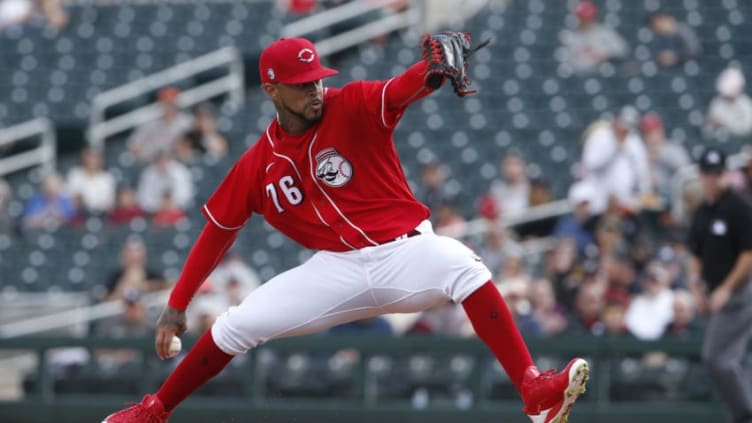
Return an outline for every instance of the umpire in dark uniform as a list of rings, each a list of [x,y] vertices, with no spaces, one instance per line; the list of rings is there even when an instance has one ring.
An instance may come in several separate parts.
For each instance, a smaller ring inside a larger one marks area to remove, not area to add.
[[[714,148],[707,148],[699,159],[700,180],[705,194],[705,201],[694,213],[689,235],[689,247],[693,256],[690,277],[691,288],[699,302],[700,309],[707,311],[708,321],[702,351],[702,358],[723,399],[730,409],[733,423],[752,423],[752,368],[746,358],[747,346],[752,336],[752,252],[752,208],[736,193],[727,188],[723,178],[726,167],[726,158],[723,152]]]

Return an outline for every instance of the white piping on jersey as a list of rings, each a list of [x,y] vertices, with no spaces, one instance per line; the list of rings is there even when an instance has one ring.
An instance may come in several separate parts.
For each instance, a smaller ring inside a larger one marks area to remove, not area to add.
[[[343,243],[349,247],[354,250],[358,249],[357,248],[353,246],[349,243],[341,236],[339,237],[342,243]]]
[[[277,151],[272,150],[272,154],[285,160],[289,162],[301,182],[304,181],[301,174],[294,163],[289,157],[276,152]],[[311,204],[316,214],[319,219],[325,226],[330,227],[330,225],[323,218],[316,206],[315,202],[311,201]],[[271,136],[269,131],[271,124],[267,127],[266,134],[267,138],[270,143],[272,147],[274,147],[274,143]],[[314,139],[316,135],[314,132]]]
[[[382,123],[384,127],[388,128],[392,125],[387,124],[385,117],[386,101],[385,97],[387,88],[389,85],[395,78],[390,78],[385,84],[382,90],[381,103],[381,115]],[[403,107],[408,104],[409,104],[417,97],[423,93],[427,88],[421,86],[417,91],[402,103],[398,107]]]
[[[221,224],[220,224],[212,214],[209,209],[207,205],[204,205],[203,209],[205,210],[208,216],[213,223],[220,228],[224,230],[236,230],[241,228],[245,225],[242,225],[234,227],[228,227]]]
[[[388,128],[389,127],[386,122],[385,117],[385,110],[386,106],[385,101],[386,90],[388,86],[394,79],[395,78],[390,78],[385,84],[382,90],[381,103],[381,117],[383,126]]]
[[[267,138],[271,146],[274,147],[275,145],[270,135],[269,130],[271,126],[271,122],[267,127],[265,131]]]
[[[349,224],[352,228],[357,230],[367,241],[374,245],[379,245],[379,243],[373,240],[359,227],[349,220],[336,204],[321,186],[318,182],[315,174],[314,163],[312,153],[312,148],[316,141],[317,135],[315,132],[310,142],[308,151],[310,166],[311,176],[314,183],[319,190],[327,199],[332,206],[343,220]]]

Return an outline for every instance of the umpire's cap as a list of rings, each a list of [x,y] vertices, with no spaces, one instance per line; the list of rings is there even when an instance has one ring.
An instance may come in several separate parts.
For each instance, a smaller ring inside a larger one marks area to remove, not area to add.
[[[265,48],[260,55],[259,67],[261,82],[266,83],[272,83],[277,82],[293,84],[310,82],[336,75],[338,71],[322,66],[314,45],[311,41],[303,38],[283,38],[274,42]]]
[[[723,173],[726,169],[726,155],[722,150],[712,147],[707,147],[702,153],[699,160],[699,168],[702,173],[715,174]]]

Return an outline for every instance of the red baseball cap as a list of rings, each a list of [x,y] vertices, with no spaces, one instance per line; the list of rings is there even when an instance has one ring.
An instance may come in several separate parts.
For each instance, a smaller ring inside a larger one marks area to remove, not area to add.
[[[593,3],[589,1],[582,1],[578,3],[575,9],[575,14],[579,19],[584,20],[591,20],[595,18],[597,14],[597,6]]]
[[[303,38],[282,38],[272,43],[263,50],[260,57],[259,66],[260,76],[263,83],[271,83],[278,82],[292,84],[314,81],[336,75],[338,71],[322,66],[314,45],[311,41]]]
[[[641,118],[640,123],[640,127],[643,132],[647,132],[662,127],[663,125],[661,118],[656,114],[652,113],[648,113]]]

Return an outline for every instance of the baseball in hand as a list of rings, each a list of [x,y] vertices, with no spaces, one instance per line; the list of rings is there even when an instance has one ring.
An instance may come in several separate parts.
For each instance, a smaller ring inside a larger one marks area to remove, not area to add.
[[[173,336],[171,340],[171,341],[168,352],[168,358],[172,358],[178,355],[180,352],[182,348],[182,344],[180,338],[176,336]]]

